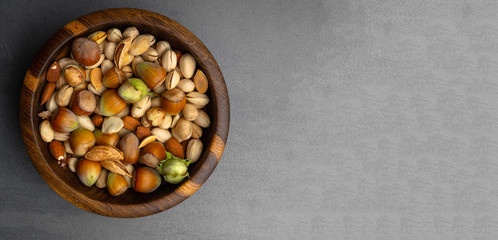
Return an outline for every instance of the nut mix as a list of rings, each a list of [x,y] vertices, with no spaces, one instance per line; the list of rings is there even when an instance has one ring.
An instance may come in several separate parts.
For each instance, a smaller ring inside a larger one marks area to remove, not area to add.
[[[202,154],[203,144],[201,140],[202,129],[210,126],[211,121],[208,115],[203,109],[209,102],[209,97],[205,94],[209,85],[206,75],[197,67],[195,59],[191,54],[171,49],[171,45],[166,41],[157,41],[153,35],[140,33],[136,27],[128,27],[123,32],[117,28],[95,32],[86,37],[77,38],[72,42],[70,56],[66,56],[51,64],[47,70],[46,77],[47,82],[40,96],[40,104],[46,108],[37,115],[42,119],[39,129],[42,140],[48,143],[50,153],[64,169],[68,168],[75,173],[83,184],[89,187],[107,188],[108,193],[115,197],[122,194],[130,188],[139,193],[149,193],[159,188],[162,183],[177,184],[182,182],[188,175],[189,164],[196,162]]]

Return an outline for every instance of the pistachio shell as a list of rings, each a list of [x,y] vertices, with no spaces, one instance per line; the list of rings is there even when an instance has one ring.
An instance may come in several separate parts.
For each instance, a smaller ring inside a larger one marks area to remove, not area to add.
[[[155,37],[149,34],[142,34],[144,35],[140,35],[134,39],[131,45],[128,53],[132,55],[137,56],[142,54],[146,52],[149,48],[151,46],[155,43]]]

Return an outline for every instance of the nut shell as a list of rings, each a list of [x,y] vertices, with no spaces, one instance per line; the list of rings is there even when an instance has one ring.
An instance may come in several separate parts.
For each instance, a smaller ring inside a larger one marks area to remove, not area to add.
[[[156,141],[149,144],[140,151],[140,156],[142,156],[147,153],[151,153],[152,154],[160,160],[166,159],[167,155],[166,156],[166,151],[165,146],[161,143]]]
[[[96,140],[94,134],[90,131],[84,128],[80,127],[71,133],[69,140],[70,145],[72,150],[75,155],[75,156],[79,157],[84,156],[87,151],[95,145]]]
[[[188,78],[190,79],[193,75],[196,68],[196,63],[194,57],[190,54],[187,53],[182,55],[179,62],[182,75],[185,77],[183,78]]]
[[[96,162],[92,161],[82,158],[76,164],[76,172],[81,182],[85,185],[90,187],[91,186],[96,182],[100,174],[101,170],[101,166],[99,162]]]
[[[95,130],[94,133],[96,140],[96,145],[110,146],[115,147],[119,140],[119,135],[118,133],[106,134],[102,133],[102,131],[100,130]]]
[[[70,103],[70,108],[75,114],[80,115],[91,115],[95,110],[97,102],[94,94],[87,90],[82,90],[75,92],[72,97]]]
[[[100,49],[98,43],[93,40],[83,37],[81,37],[74,40],[72,44],[71,53],[72,57],[80,64],[86,66],[90,66],[95,64],[99,61],[100,57]]]
[[[139,140],[136,135],[132,133],[129,133],[120,139],[117,147],[123,152],[124,158],[123,163],[128,163],[132,164],[137,162],[139,158],[140,150],[138,147],[139,145]]]
[[[123,71],[116,67],[114,67],[105,73],[102,80],[102,85],[108,88],[118,88],[126,79],[126,77]]]
[[[76,116],[72,111],[66,108],[62,107],[60,107],[52,114],[51,125],[54,131],[58,132],[65,133],[71,132],[77,129],[79,126],[78,118]]]
[[[163,93],[161,97],[161,103],[162,107],[168,115],[175,115],[179,113],[182,110],[186,103],[186,97],[184,93],[180,89],[174,88],[176,89],[169,90]]]
[[[135,170],[135,172],[133,175],[132,183],[133,187],[134,190],[141,193],[149,193],[157,189],[161,184],[161,178],[158,172],[155,170],[149,167],[140,167]]]
[[[139,78],[145,82],[149,89],[153,89],[165,81],[167,72],[164,68],[157,64],[145,61],[142,61],[136,65],[136,73]]]
[[[110,116],[115,115],[119,113],[125,109],[127,105],[125,101],[118,95],[118,91],[115,89],[108,89],[107,91],[103,93],[100,99],[100,110],[103,116]]]
[[[113,172],[109,172],[107,176],[107,179],[106,183],[108,192],[113,196],[118,196],[124,193],[128,188],[128,184],[125,178],[122,176]]]

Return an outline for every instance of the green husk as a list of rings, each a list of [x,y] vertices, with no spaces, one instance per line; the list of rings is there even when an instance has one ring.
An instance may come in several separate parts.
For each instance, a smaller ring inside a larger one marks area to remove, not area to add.
[[[187,159],[181,159],[174,156],[169,152],[166,151],[167,157],[166,159],[162,160],[157,168],[159,172],[163,174],[163,178],[164,178],[166,182],[173,184],[177,184],[183,181],[187,176],[189,178],[188,167],[191,161]]]
[[[126,82],[122,84],[118,90],[118,93],[121,98],[130,103],[136,103],[149,94],[149,90],[147,86],[141,79],[135,78],[131,78],[126,81]]]

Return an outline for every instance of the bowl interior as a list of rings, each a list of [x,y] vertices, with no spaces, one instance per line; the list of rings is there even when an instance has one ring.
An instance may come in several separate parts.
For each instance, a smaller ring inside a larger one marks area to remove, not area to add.
[[[215,162],[208,160],[214,156],[210,148],[220,144],[216,141],[219,118],[219,112],[218,105],[220,100],[228,105],[228,94],[224,100],[218,92],[226,92],[226,88],[217,64],[209,53],[210,58],[206,59],[203,55],[204,53],[198,51],[197,41],[205,48],[198,39],[179,39],[179,34],[175,34],[175,28],[164,28],[166,22],[158,20],[157,24],[150,21],[158,18],[154,16],[145,21],[139,18],[131,18],[126,21],[114,21],[110,19],[105,19],[93,24],[77,34],[69,35],[59,34],[59,44],[52,47],[53,51],[39,64],[40,68],[37,74],[33,70],[35,76],[40,82],[33,94],[30,116],[33,127],[34,140],[42,155],[42,159],[37,158],[28,150],[33,162],[42,176],[52,188],[62,196],[76,205],[92,212],[109,216],[128,217],[145,216],[165,210],[177,204],[196,191],[209,176],[215,167],[223,149],[218,153],[214,152],[217,158]],[[179,185],[164,184],[152,193],[144,194],[129,190],[123,195],[116,197],[109,195],[106,189],[99,189],[95,187],[86,187],[81,183],[75,173],[61,168],[49,153],[48,144],[41,140],[38,127],[41,119],[36,114],[45,108],[38,104],[42,90],[47,81],[43,77],[49,65],[68,49],[73,40],[78,37],[85,36],[100,30],[105,31],[114,27],[123,31],[128,26],[136,26],[141,34],[147,33],[155,36],[156,41],[165,40],[171,44],[172,49],[177,49],[193,55],[197,63],[197,67],[204,71],[209,80],[209,87],[206,93],[211,100],[205,109],[211,119],[211,126],[203,131],[202,141],[204,149],[201,158],[189,167],[190,179]],[[117,206],[141,206],[135,210],[127,213],[120,214],[115,212],[123,210]],[[57,178],[63,186],[58,186],[47,179]],[[223,89],[213,83],[213,79],[221,80]],[[194,191],[190,193],[185,192],[189,186],[194,186]],[[222,136],[223,146],[229,130],[226,130],[226,135]],[[212,72],[219,72],[220,76],[214,76]],[[76,196],[66,196],[72,193]],[[98,206],[88,206],[96,203]],[[147,14],[153,13],[143,11]],[[84,196],[84,200],[79,200]]]

